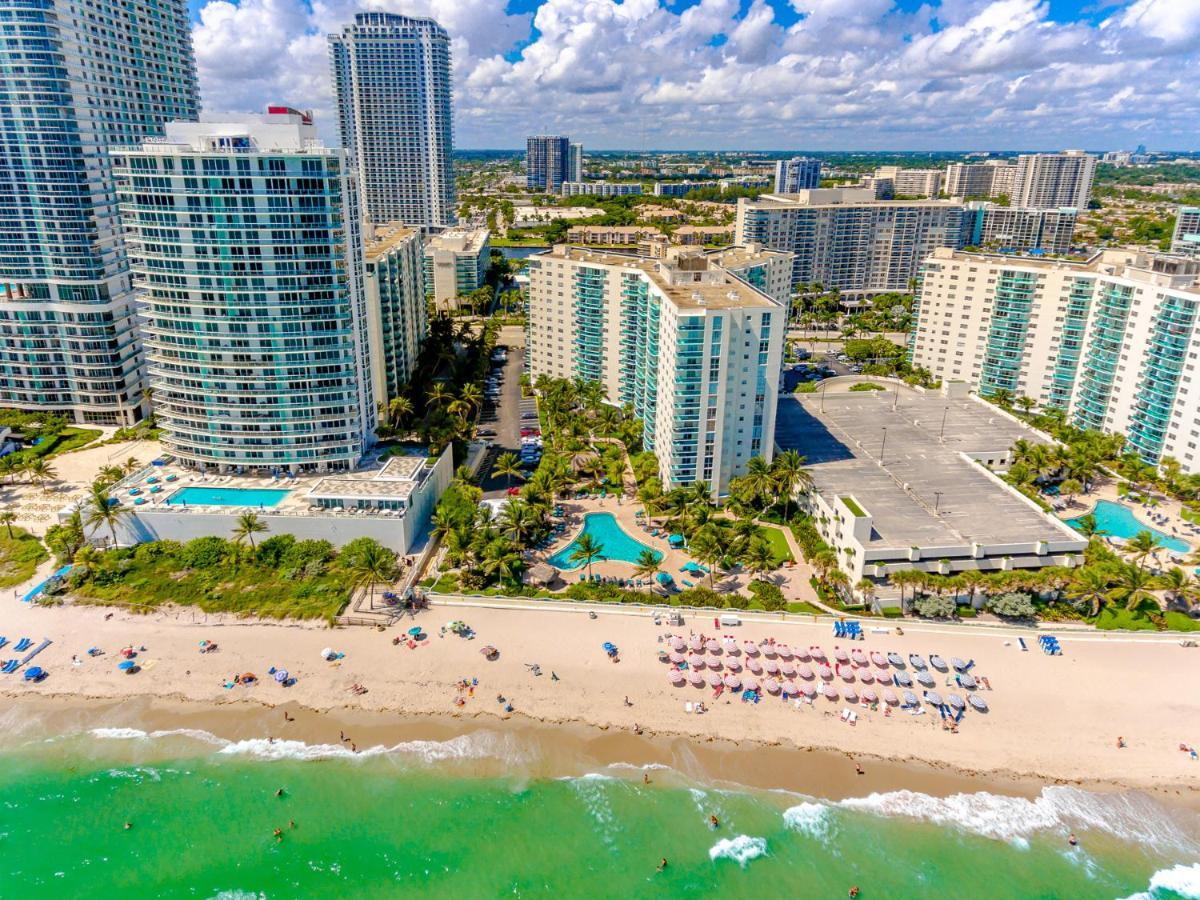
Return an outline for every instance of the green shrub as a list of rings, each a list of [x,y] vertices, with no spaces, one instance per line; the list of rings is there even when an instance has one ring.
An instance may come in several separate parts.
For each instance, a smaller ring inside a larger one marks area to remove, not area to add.
[[[901,609],[897,607],[883,607],[880,614],[885,618],[894,619],[903,618],[903,613]]]
[[[782,592],[777,585],[761,580],[751,580],[749,587],[751,592],[764,610],[773,612],[785,610],[787,604]]]
[[[287,567],[292,567],[302,569],[308,568],[310,563],[315,563],[322,568],[337,555],[331,543],[326,540],[310,539],[295,542],[283,555],[282,564]],[[352,541],[343,548],[343,553],[356,542]]]
[[[258,563],[267,567],[276,568],[281,565],[285,556],[297,542],[293,534],[287,533],[272,536],[259,543],[255,552]]]
[[[800,382],[795,387],[793,391],[795,393],[815,393],[818,388],[818,382]]]
[[[205,536],[188,541],[182,548],[180,560],[184,567],[198,569],[212,569],[224,564],[230,551],[230,545],[225,539],[214,536]]]
[[[948,618],[954,614],[956,607],[955,601],[950,597],[934,595],[920,596],[913,602],[913,607],[919,615],[929,618]]]
[[[871,382],[861,382],[853,385],[848,390],[852,392],[886,391],[886,387],[877,383]]]
[[[723,608],[726,606],[726,597],[706,587],[700,586],[685,590],[674,596],[674,601],[683,606]]]
[[[961,618],[973,618],[977,616],[977,610],[972,606],[960,606],[957,611],[957,615]]]
[[[1009,618],[1030,618],[1035,614],[1035,607],[1029,594],[1021,592],[1008,592],[992,596],[987,603],[988,609],[998,616]]]
[[[740,594],[732,593],[726,596],[726,604],[730,609],[744,610],[750,607],[750,599]]]

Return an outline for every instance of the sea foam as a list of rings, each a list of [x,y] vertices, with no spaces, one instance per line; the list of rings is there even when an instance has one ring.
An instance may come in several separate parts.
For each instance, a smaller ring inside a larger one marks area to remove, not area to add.
[[[1200,848],[1175,816],[1145,795],[1094,793],[1074,788],[1053,786],[1044,788],[1039,796],[1033,800],[984,792],[937,797],[905,790],[846,799],[837,804],[842,808],[883,816],[913,818],[960,829],[985,837],[1017,843],[1035,832],[1053,830],[1066,831],[1088,829],[1105,832],[1125,841],[1178,848],[1194,852]]]
[[[829,817],[830,809],[826,804],[805,801],[784,811],[783,818],[786,826],[811,838],[821,840],[828,836],[830,825]]]
[[[1200,896],[1200,863],[1190,865],[1178,864],[1171,868],[1157,871],[1151,876],[1147,891],[1133,895],[1125,900],[1158,900],[1168,898],[1184,898],[1184,900],[1197,900]]]
[[[709,849],[710,860],[729,859],[737,863],[740,867],[745,868],[749,862],[766,854],[767,850],[767,843],[764,838],[739,835],[732,838],[725,838],[720,840]]]

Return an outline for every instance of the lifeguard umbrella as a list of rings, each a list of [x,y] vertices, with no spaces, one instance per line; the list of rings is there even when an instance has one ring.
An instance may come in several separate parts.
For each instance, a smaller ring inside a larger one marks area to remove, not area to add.
[[[761,674],[763,671],[763,665],[756,659],[751,658],[747,661],[746,666],[750,671],[756,674]]]
[[[680,636],[676,636],[671,639],[671,647],[677,651],[683,651],[686,647],[686,643]]]
[[[886,657],[881,653],[876,651],[871,654],[871,659],[875,666],[882,669],[887,667],[888,663]]]

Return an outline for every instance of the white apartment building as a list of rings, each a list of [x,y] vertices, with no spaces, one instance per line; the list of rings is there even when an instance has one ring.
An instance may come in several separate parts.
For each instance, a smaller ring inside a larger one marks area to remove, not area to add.
[[[165,446],[175,458],[193,467],[264,473],[353,469],[373,442],[376,421],[371,382],[357,185],[344,151],[323,148],[307,114],[275,107],[258,121],[235,123],[168,123],[165,138],[114,152],[117,190],[142,306],[150,381]]]
[[[717,265],[706,252],[674,248],[663,260],[561,245],[530,258],[528,357],[531,377],[580,378],[603,383],[610,403],[631,405],[644,424],[643,445],[657,454],[664,488],[703,479],[718,496],[727,492],[730,479],[743,473],[752,456],[772,457],[778,375],[786,320],[786,305]]]
[[[448,226],[455,222],[456,193],[452,164],[453,139],[450,37],[434,19],[379,12],[358,13],[353,24],[327,37],[342,146],[348,150],[359,173],[364,217],[377,224],[396,221],[412,225]]]
[[[974,216],[970,234],[966,239],[966,245],[1009,252],[1034,250],[1043,253],[1062,255],[1069,254],[1078,211],[1072,208],[1051,210],[1002,207],[988,202],[970,201],[968,206]]]
[[[894,166],[883,166],[876,169],[873,176],[876,181],[883,180],[891,181],[893,196],[921,197],[919,198],[935,197],[940,193],[943,173],[937,169],[911,169]]]
[[[0,3],[0,406],[54,412],[78,423],[129,425],[142,417],[144,365],[136,323],[137,311],[114,188],[110,148],[161,135],[166,121],[197,118],[199,101],[187,6],[184,0],[126,3],[113,0],[49,0]]]
[[[1172,238],[1171,252],[1175,254],[1200,257],[1200,207],[1192,206],[1180,206],[1177,210],[1176,222]]]
[[[1068,150],[1061,153],[1022,154],[1017,158],[1010,204],[1015,207],[1051,209],[1064,207],[1086,209],[1089,203],[1096,165],[1096,158],[1080,150]]]
[[[410,379],[423,341],[428,331],[427,303],[424,287],[424,264],[422,240],[419,229],[392,223],[373,230],[365,249],[365,285],[368,322],[368,338],[374,400],[382,410],[398,395]]]
[[[877,201],[869,188],[832,188],[798,192],[793,195],[765,195],[756,200],[742,199],[738,201],[734,243],[741,245],[754,244],[793,255],[793,283],[816,283],[848,293],[861,294],[908,290],[910,280],[916,276],[922,260],[937,246],[963,247],[969,224],[962,201],[938,200]]]
[[[799,191],[820,188],[821,161],[817,158],[805,157],[795,157],[785,160],[778,160],[775,164],[774,193],[795,193]]]
[[[1016,166],[1006,161],[998,160],[989,160],[982,163],[957,163],[948,165],[946,170],[943,190],[947,196],[961,198],[979,198],[983,197],[994,199],[1003,196],[1011,197],[1015,182]]]
[[[1084,263],[993,256],[940,249],[929,255],[923,268],[911,342],[912,360],[944,380],[965,382],[985,396],[1002,389],[1035,400],[1040,406],[1064,409],[1073,425],[1125,434],[1129,447],[1153,464],[1171,455],[1189,472],[1200,472],[1200,316],[1200,260],[1108,249]]]
[[[619,183],[604,181],[567,181],[562,183],[561,190],[561,196],[567,197],[582,196],[596,196],[603,197],[636,195],[644,193],[641,183]]]
[[[423,278],[425,295],[432,298],[439,309],[455,306],[459,295],[475,290],[484,284],[490,261],[490,231],[485,228],[452,228],[427,237],[424,245]]]

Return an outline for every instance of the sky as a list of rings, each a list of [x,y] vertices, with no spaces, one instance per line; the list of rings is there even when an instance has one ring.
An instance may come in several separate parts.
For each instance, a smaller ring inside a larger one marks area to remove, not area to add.
[[[563,133],[593,149],[863,150],[1090,149],[1197,149],[1200,140],[1200,0],[671,0],[239,0],[190,0],[205,119],[260,110],[273,101],[315,111],[323,137],[336,144],[326,38],[366,8],[435,17],[452,35],[455,143],[458,148],[523,148],[528,133]]]

